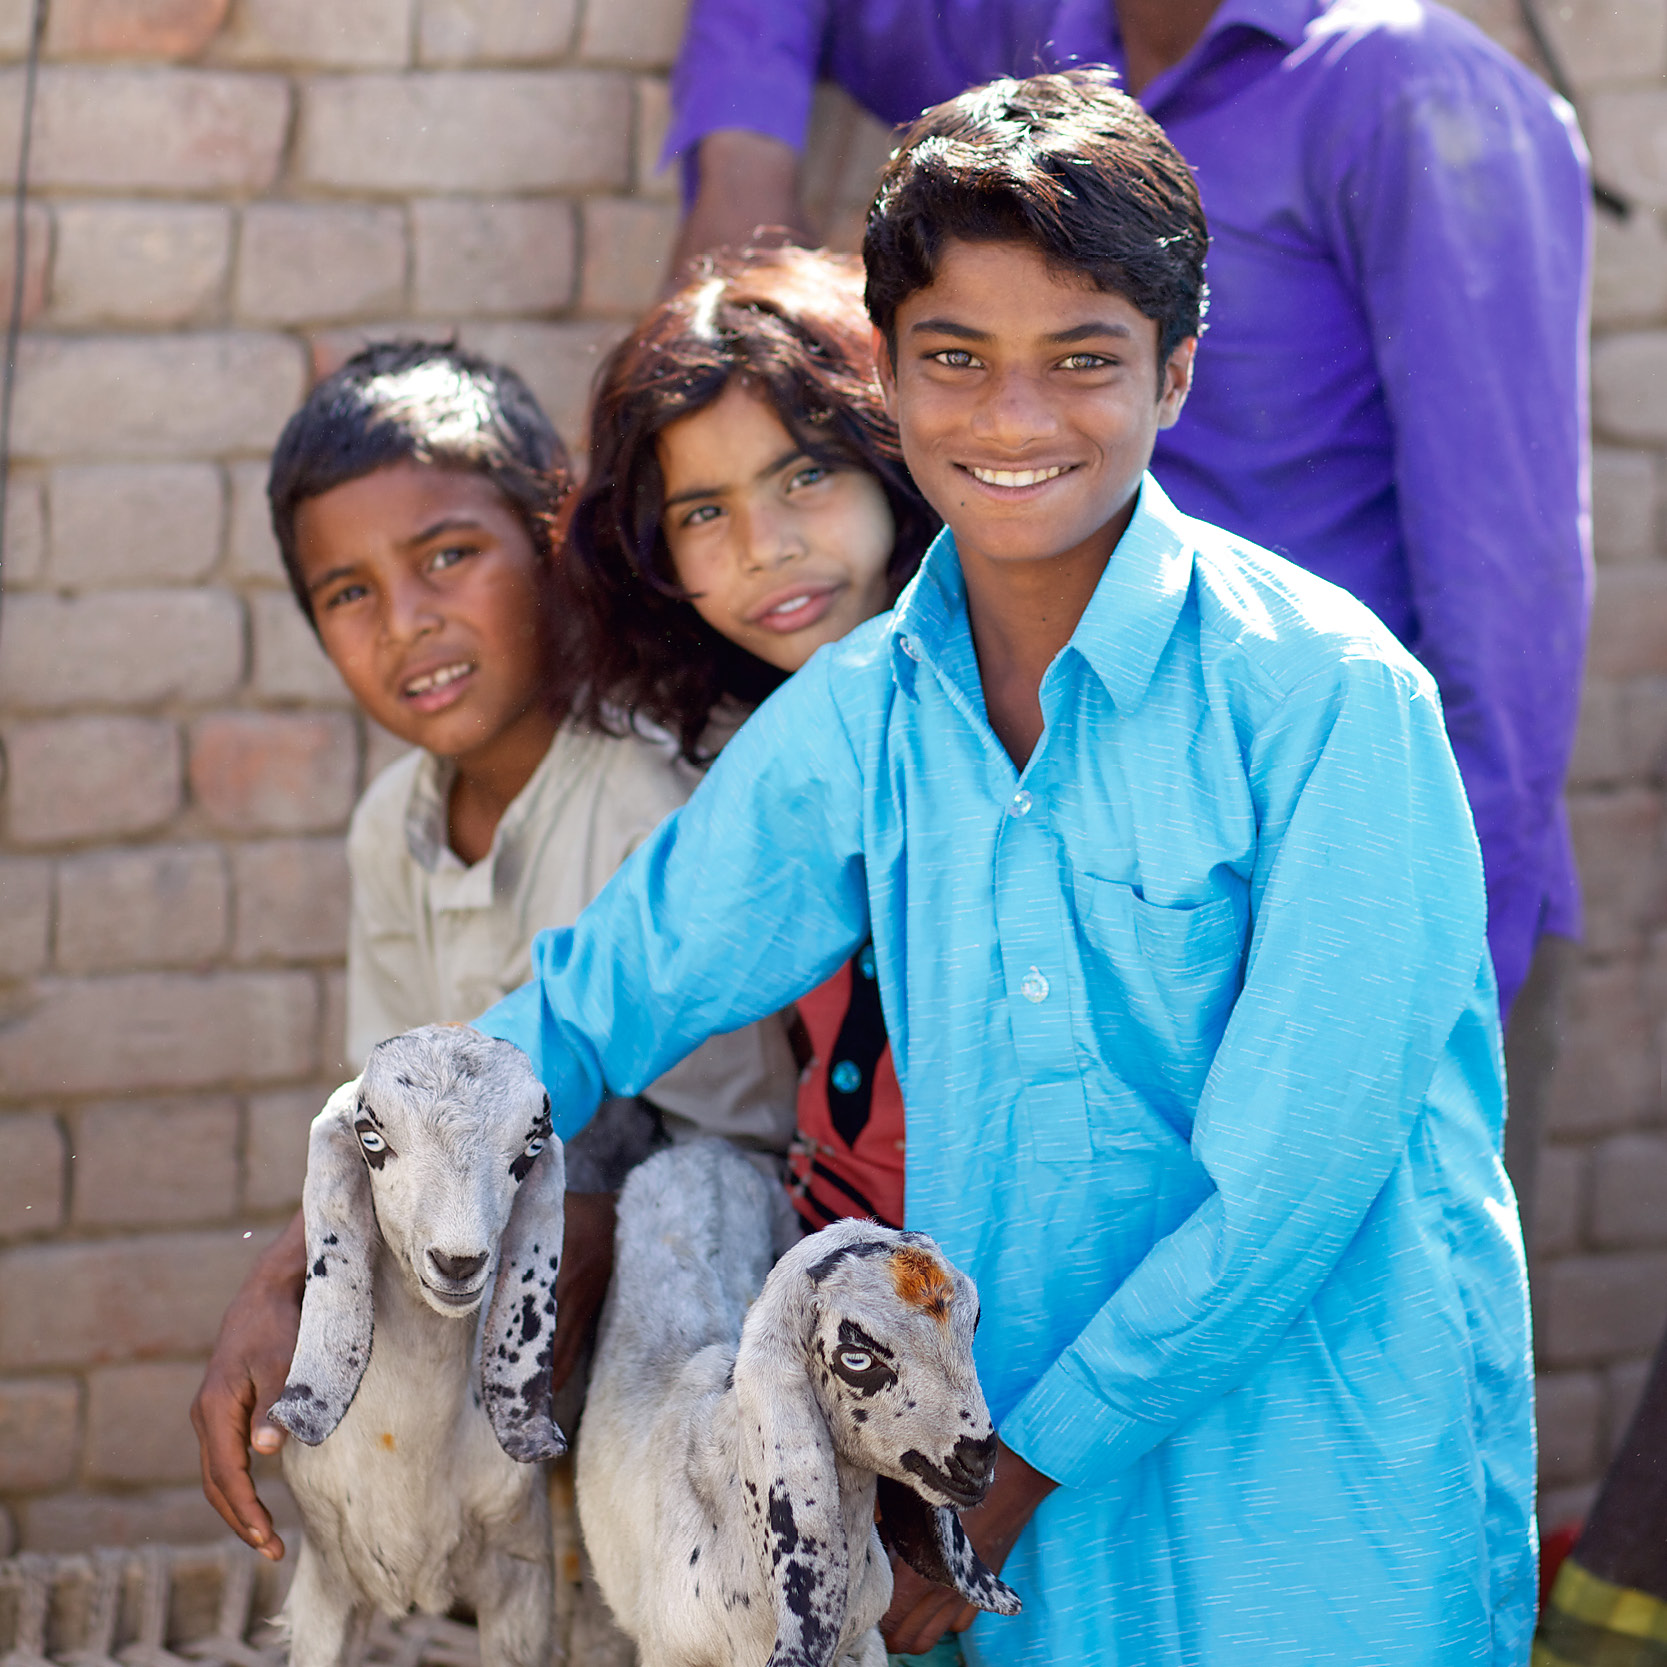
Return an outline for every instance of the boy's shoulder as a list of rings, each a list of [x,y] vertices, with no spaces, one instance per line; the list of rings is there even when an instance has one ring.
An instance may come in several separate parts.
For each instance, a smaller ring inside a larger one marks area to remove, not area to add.
[[[366,786],[353,811],[348,838],[350,851],[380,852],[404,849],[406,836],[405,831],[412,800],[425,769],[432,770],[435,760],[420,748],[413,747],[382,768]]]

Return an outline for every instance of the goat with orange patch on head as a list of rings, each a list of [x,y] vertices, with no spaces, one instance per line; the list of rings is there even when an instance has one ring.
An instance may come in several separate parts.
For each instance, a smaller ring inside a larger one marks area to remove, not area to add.
[[[884,1667],[878,1625],[893,1587],[884,1540],[920,1572],[982,1608],[1014,1614],[1020,1601],[977,1557],[954,1513],[981,1500],[992,1478],[996,1439],[970,1353],[979,1307],[973,1284],[924,1236],[854,1220],[839,1222],[790,1246],[772,1268],[773,1189],[735,1150],[711,1140],[665,1150],[634,1171],[619,1200],[614,1277],[602,1322],[578,1451],[578,1512],[601,1590],[647,1667],[718,1663],[736,1667]]]

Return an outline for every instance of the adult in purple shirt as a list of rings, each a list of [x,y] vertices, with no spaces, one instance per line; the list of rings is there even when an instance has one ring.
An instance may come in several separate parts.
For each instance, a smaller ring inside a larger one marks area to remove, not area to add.
[[[1589,603],[1589,512],[1585,323],[1589,196],[1584,150],[1569,107],[1463,19],[1420,0],[694,0],[674,82],[668,153],[684,155],[692,200],[681,250],[744,241],[758,224],[797,226],[797,159],[817,78],[834,79],[874,114],[895,123],[984,79],[1081,61],[1114,65],[1195,169],[1212,232],[1209,324],[1184,418],[1161,437],[1152,468],[1180,508],[1277,549],[1367,601],[1436,676],[1485,855],[1491,948],[1505,1012],[1521,989],[1542,933],[1553,965],[1578,927],[1578,891],[1561,791],[1573,739]],[[1527,1214],[1539,1117],[1519,1081],[1508,1157]]]

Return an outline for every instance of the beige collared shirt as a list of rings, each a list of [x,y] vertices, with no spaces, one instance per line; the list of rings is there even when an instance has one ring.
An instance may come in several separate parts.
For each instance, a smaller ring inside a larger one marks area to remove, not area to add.
[[[563,725],[538,769],[502,816],[488,855],[466,866],[446,843],[451,767],[419,749],[393,762],[369,785],[354,813],[348,843],[352,888],[347,994],[347,1051],[357,1067],[384,1037],[430,1022],[471,1020],[529,978],[531,940],[540,929],[570,925],[642,839],[686,799],[696,780],[669,744],[636,736],[619,739]],[[797,1077],[785,1026],[774,1017],[706,1042],[646,1092],[681,1130],[721,1135],[763,1151],[785,1152],[793,1134]]]

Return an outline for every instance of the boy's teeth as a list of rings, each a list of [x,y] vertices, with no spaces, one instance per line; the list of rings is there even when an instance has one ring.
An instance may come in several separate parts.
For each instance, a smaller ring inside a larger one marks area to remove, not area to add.
[[[970,472],[983,483],[1006,487],[1024,487],[1051,479],[1065,472],[1065,466],[1054,466],[1046,469],[1010,471],[985,469],[972,466]]]
[[[418,695],[444,687],[468,673],[473,668],[467,663],[457,663],[418,677],[406,685],[407,695]]]

